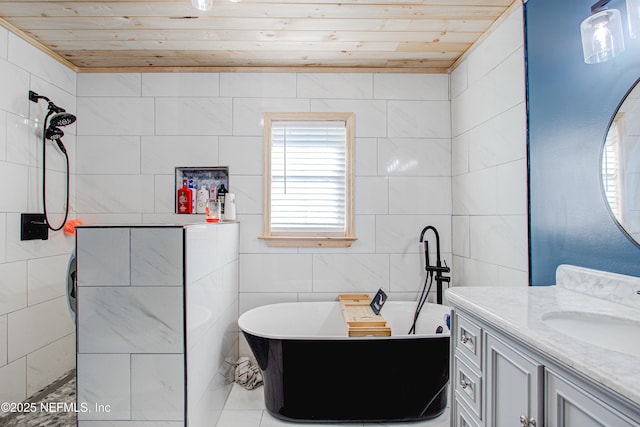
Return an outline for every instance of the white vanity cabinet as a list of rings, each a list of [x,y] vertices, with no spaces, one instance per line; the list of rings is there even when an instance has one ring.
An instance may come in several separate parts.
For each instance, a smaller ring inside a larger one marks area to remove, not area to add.
[[[452,365],[453,397],[451,427],[499,427],[504,426],[545,427],[577,427],[606,426],[617,427],[640,426],[640,418],[637,408],[631,407],[596,384],[549,359],[524,343],[499,330],[475,316],[457,309],[454,304],[452,315]]]

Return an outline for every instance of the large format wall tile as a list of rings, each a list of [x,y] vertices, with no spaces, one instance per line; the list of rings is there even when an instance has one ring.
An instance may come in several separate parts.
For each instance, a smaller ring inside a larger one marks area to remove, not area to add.
[[[104,96],[108,97],[119,96],[141,96],[141,75],[138,73],[80,73],[77,78],[77,96]]]
[[[83,353],[109,353],[164,352],[181,353],[183,348],[183,320],[182,287],[154,287],[150,286],[138,287],[85,287],[78,288],[78,352]]]
[[[167,174],[174,177],[176,167],[195,165],[198,166],[216,166],[220,163],[218,159],[218,136],[182,136],[179,138],[180,142],[180,149],[176,151],[176,137],[172,136],[143,136],[141,139],[141,157],[142,155],[141,172],[144,174]],[[172,191],[171,196],[175,196]]]
[[[374,95],[376,99],[413,100],[434,100],[449,101],[449,74],[394,74],[381,73],[379,74],[374,74]]]
[[[24,262],[15,262],[13,263],[0,264],[0,315],[15,311],[27,307],[27,264]]]
[[[182,227],[170,228],[164,227],[160,228],[144,227],[142,228],[131,228],[131,286],[183,286],[183,231]]]
[[[173,97],[181,96],[198,97],[209,97],[218,96],[219,88],[219,75],[216,73],[142,73],[142,96]]]
[[[78,114],[82,119],[77,122],[77,135],[154,135],[154,100],[150,98],[114,97],[79,97],[77,101],[77,108]]]
[[[180,354],[131,354],[131,418],[135,420],[160,420],[165,421],[184,420],[185,400],[185,391],[184,386],[185,371],[184,356]]]
[[[31,353],[26,356],[27,362],[27,395],[33,395],[47,386],[60,377],[60,372],[68,372],[76,368],[76,344],[75,333],[73,332],[58,340]]]
[[[130,233],[128,228],[95,228],[77,231],[77,263],[83,267],[78,272],[78,286],[130,286]]]
[[[139,174],[141,171],[141,145],[139,136],[78,136],[79,143],[76,151],[77,161],[76,173],[81,174]]]
[[[69,314],[67,303],[65,297],[60,297],[8,314],[8,355],[9,361],[13,361],[61,338],[73,332],[74,325]]]
[[[56,256],[38,259],[34,259],[27,261],[27,279],[28,301],[29,305],[32,305],[65,295],[67,283],[67,269],[70,257],[65,254]]]
[[[8,315],[0,315],[0,367],[1,367],[7,364],[7,353],[8,319]]]
[[[129,420],[131,415],[131,362],[129,354],[79,354],[77,361],[77,376],[82,379],[78,381],[77,392],[77,402],[85,403],[90,411],[78,413],[78,420]],[[109,410],[96,411],[96,405],[109,406]]]
[[[220,96],[251,98],[255,97],[262,98],[296,98],[296,75],[289,73],[222,73],[220,76]]]
[[[3,366],[0,366],[0,384],[3,386],[0,389],[0,401],[5,402],[21,402],[26,399],[26,357],[23,357]]]
[[[302,73],[297,75],[297,96],[304,98],[369,99],[373,98],[373,84],[372,75],[367,73],[363,74],[357,73],[343,73],[339,74],[331,73]]]

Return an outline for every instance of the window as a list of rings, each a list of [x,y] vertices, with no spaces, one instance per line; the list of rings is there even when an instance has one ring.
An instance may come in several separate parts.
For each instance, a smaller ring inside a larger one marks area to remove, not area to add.
[[[264,227],[262,238],[271,246],[307,246],[348,247],[356,238],[353,233],[353,187],[354,113],[264,113]]]
[[[604,193],[614,216],[622,223],[624,223],[624,212],[622,203],[625,183],[624,181],[625,171],[620,169],[624,164],[622,149],[624,145],[625,119],[624,113],[618,113],[614,118],[605,140],[602,159],[602,177]]]

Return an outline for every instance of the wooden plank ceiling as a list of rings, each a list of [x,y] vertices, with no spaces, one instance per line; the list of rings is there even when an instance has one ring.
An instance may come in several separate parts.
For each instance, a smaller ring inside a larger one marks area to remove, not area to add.
[[[0,24],[21,36],[79,72],[140,71],[188,71],[234,69],[259,69],[368,70],[418,72],[446,72],[492,25],[515,0],[247,0],[238,1],[215,0],[212,10],[203,13],[193,7],[190,0],[129,0],[95,1],[71,0],[64,1],[0,0]]]

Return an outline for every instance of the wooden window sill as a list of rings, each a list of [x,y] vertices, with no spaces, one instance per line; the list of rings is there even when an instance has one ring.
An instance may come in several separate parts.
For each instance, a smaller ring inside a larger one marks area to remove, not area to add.
[[[270,247],[350,247],[357,237],[353,236],[329,237],[320,237],[316,236],[312,237],[294,236],[259,236],[258,238],[265,241],[266,245]]]

